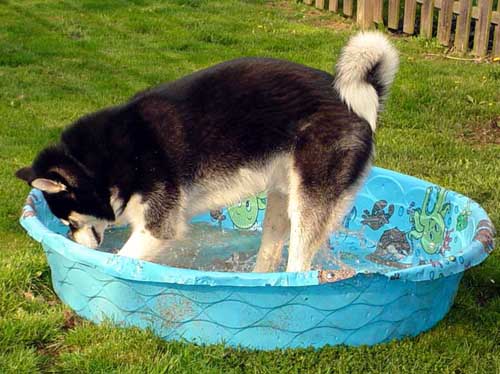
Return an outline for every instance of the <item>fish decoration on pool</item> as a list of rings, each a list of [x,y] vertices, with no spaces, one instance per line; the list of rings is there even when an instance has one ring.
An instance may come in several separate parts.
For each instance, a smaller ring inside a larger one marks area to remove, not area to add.
[[[406,233],[397,228],[393,228],[388,230],[384,231],[378,243],[375,252],[365,257],[370,261],[384,265],[399,268],[407,268],[412,265],[400,262],[412,254],[412,248],[407,238]]]

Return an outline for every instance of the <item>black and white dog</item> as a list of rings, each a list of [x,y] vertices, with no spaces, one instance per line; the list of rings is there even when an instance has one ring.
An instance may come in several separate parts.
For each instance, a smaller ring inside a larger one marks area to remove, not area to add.
[[[168,250],[168,242],[184,235],[190,217],[203,211],[235,203],[248,196],[267,190],[268,198],[262,240],[255,271],[272,271],[278,266],[284,242],[289,239],[288,271],[304,271],[310,268],[313,257],[331,230],[337,227],[370,165],[374,149],[373,138],[381,102],[394,78],[398,65],[398,53],[381,33],[358,33],[341,52],[335,75],[290,62],[264,58],[244,58],[223,63],[138,94],[128,102],[81,118],[63,132],[59,144],[47,148],[38,155],[31,167],[21,169],[15,174],[43,192],[52,212],[71,227],[70,235],[76,242],[95,248],[101,243],[106,225],[117,221],[128,222],[132,228],[132,235],[118,254],[147,260],[160,250]]]

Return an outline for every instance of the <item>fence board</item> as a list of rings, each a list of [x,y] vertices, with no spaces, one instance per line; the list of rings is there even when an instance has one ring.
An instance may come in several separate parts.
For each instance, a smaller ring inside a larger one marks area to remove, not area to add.
[[[476,22],[473,50],[473,54],[481,57],[486,55],[488,47],[488,42],[490,26],[492,7],[492,0],[479,0],[478,4],[479,12],[479,18]]]
[[[329,0],[329,2],[328,9],[332,12],[338,13],[338,0]]]
[[[500,24],[497,23],[497,24],[494,29],[494,38],[493,45],[492,54],[494,58],[500,58]],[[500,13],[500,0],[497,5],[497,13]]]
[[[399,18],[400,4],[400,0],[389,0],[388,3],[388,28],[397,30],[399,26]]]
[[[457,51],[463,53],[467,52],[468,48],[471,19],[472,4],[472,0],[460,0],[459,3],[458,15],[457,20],[454,45]]]
[[[356,16],[358,25],[360,25],[363,30],[368,29],[372,26],[373,20],[373,10],[372,1],[368,0],[357,0],[357,9]]]
[[[413,34],[414,32],[415,21],[416,11],[416,0],[405,0],[404,13],[403,32],[409,34]]]
[[[353,14],[353,0],[344,0],[343,3],[343,14],[346,16],[352,16]]]
[[[308,5],[312,5],[313,4],[313,0],[303,0],[304,2],[304,4]]]
[[[451,33],[451,25],[453,10],[453,6],[454,0],[441,0],[441,9],[439,13],[438,22],[437,37],[439,42],[447,47],[449,45]]]
[[[433,23],[434,0],[423,0],[421,10],[421,15],[420,34],[425,38],[429,39],[432,37]]]
[[[383,15],[383,6],[384,4],[383,0],[373,0],[373,21],[377,23],[384,24]]]
[[[325,0],[315,0],[315,7],[319,9],[324,9],[325,7]]]

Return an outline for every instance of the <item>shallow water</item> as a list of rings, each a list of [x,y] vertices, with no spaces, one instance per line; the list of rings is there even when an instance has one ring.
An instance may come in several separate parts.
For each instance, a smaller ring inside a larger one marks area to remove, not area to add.
[[[167,248],[154,256],[153,262],[176,267],[208,271],[245,272],[251,272],[255,265],[257,252],[261,241],[261,231],[257,230],[252,231],[220,228],[206,223],[194,223],[191,227],[186,239],[170,242]],[[376,244],[365,237],[364,232],[340,231],[331,236],[328,243],[324,244],[318,252],[313,261],[313,269],[333,270],[344,269],[354,269],[355,273],[366,272],[387,272],[395,268],[373,262],[366,258],[375,250]],[[116,252],[125,242],[130,234],[129,228],[114,228],[106,232],[104,242],[99,249],[108,252]],[[281,263],[277,271],[284,271],[286,267],[287,247],[285,245]]]

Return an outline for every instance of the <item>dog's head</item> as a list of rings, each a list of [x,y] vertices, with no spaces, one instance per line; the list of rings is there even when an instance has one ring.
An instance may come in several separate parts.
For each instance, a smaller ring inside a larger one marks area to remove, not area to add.
[[[16,176],[25,181],[31,186],[42,191],[52,213],[70,228],[69,236],[76,242],[95,249],[102,241],[105,229],[108,223],[115,220],[114,212],[110,204],[110,192],[103,186],[99,186],[96,182],[96,178],[80,163],[66,152],[62,146],[53,146],[45,149],[39,154],[32,165],[18,170]]]

